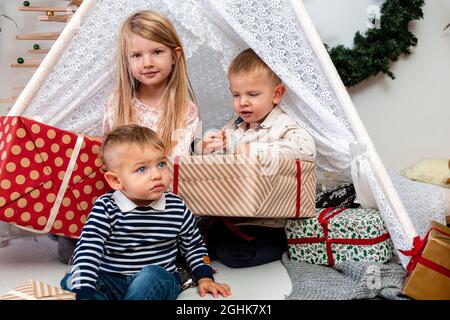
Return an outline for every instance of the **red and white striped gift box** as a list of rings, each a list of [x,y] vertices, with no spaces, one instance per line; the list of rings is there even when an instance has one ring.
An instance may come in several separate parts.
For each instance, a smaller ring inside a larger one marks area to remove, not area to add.
[[[36,280],[29,280],[10,291],[6,295],[0,296],[0,300],[75,300],[75,294],[58,287],[52,286]]]
[[[175,157],[173,165],[173,192],[180,195],[194,214],[208,216],[270,218],[302,218],[315,216],[315,196],[316,184],[315,163],[310,161],[284,159],[280,158],[249,155],[209,155],[205,156],[197,156]]]

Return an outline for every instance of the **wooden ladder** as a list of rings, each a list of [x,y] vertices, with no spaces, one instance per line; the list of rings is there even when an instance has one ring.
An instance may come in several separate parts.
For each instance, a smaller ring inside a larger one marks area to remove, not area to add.
[[[70,5],[67,7],[48,7],[28,6],[20,6],[18,7],[19,11],[23,11],[42,12],[66,12],[64,13],[73,12],[71,9]]]
[[[83,0],[70,0],[68,7],[69,6],[80,6],[82,4]]]
[[[25,59],[24,63],[17,63],[11,64],[11,67],[14,68],[37,68],[42,63],[42,59]]]
[[[6,98],[0,98],[0,104],[12,104],[16,102],[14,101],[16,101],[18,97],[16,96],[12,96],[14,97]]]
[[[40,33],[36,33],[24,34],[16,36],[16,39],[19,40],[55,40],[58,38],[61,33],[59,32],[44,32]]]
[[[31,49],[27,51],[29,52],[27,53],[38,54],[44,54],[48,53],[50,49]]]
[[[36,17],[38,21],[56,22],[67,23],[73,16],[78,7],[82,4],[83,0],[68,0],[67,6],[19,6],[18,11],[39,12],[44,12],[45,14]],[[36,33],[32,33],[17,35],[16,40],[57,40],[61,33],[62,32],[40,32]],[[11,64],[11,68],[29,68],[34,69],[39,67],[43,60],[44,59],[31,59],[25,58],[22,63],[15,63]],[[33,54],[47,54],[50,48],[40,49],[31,49],[26,52]],[[19,98],[15,96],[4,99],[0,99],[0,103],[12,104]],[[13,90],[23,90],[25,86],[16,86]]]
[[[72,18],[73,14],[61,14],[63,15],[46,16],[48,15],[42,16],[37,16],[37,20],[41,21],[60,22],[67,22]]]

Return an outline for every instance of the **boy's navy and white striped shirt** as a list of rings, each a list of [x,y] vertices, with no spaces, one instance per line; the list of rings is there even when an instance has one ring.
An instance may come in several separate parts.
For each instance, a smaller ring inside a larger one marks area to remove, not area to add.
[[[179,250],[186,258],[196,279],[207,277],[213,279],[212,268],[203,261],[208,254],[196,224],[195,218],[190,211],[179,197],[169,192],[164,193],[163,201],[155,201],[148,207],[135,207],[119,190],[105,194],[98,198],[84,226],[74,253],[72,276],[73,291],[85,295],[93,294],[99,270],[106,272],[133,275],[148,265],[158,265],[172,273],[176,272],[175,260]],[[125,206],[130,211],[122,211],[119,207],[117,199],[130,202],[121,205],[122,210]],[[162,210],[154,209],[159,206]]]

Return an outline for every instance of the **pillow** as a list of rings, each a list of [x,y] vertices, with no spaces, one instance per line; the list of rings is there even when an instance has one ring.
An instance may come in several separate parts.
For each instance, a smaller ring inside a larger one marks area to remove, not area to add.
[[[423,159],[417,162],[410,167],[404,170],[400,171],[401,175],[409,179],[421,182],[437,185],[446,188],[450,188],[450,160],[443,158],[426,158],[428,159]]]

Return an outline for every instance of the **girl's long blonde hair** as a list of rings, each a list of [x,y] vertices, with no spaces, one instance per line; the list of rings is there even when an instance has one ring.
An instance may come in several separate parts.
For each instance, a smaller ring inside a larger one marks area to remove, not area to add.
[[[123,125],[137,123],[132,106],[132,99],[139,87],[139,83],[133,76],[131,72],[129,50],[129,40],[132,34],[137,35],[143,38],[160,43],[170,48],[172,54],[175,58],[175,63],[169,76],[169,81],[160,101],[160,105],[163,109],[158,125],[157,132],[161,139],[165,144],[169,155],[175,144],[172,136],[175,130],[184,128],[186,124],[187,106],[188,98],[195,103],[196,101],[187,73],[187,67],[184,50],[180,39],[172,23],[164,16],[156,12],[148,10],[138,12],[129,17],[123,24],[119,35],[118,50],[118,81],[115,99],[114,121],[113,128]],[[178,59],[175,50],[177,47],[181,48]]]

